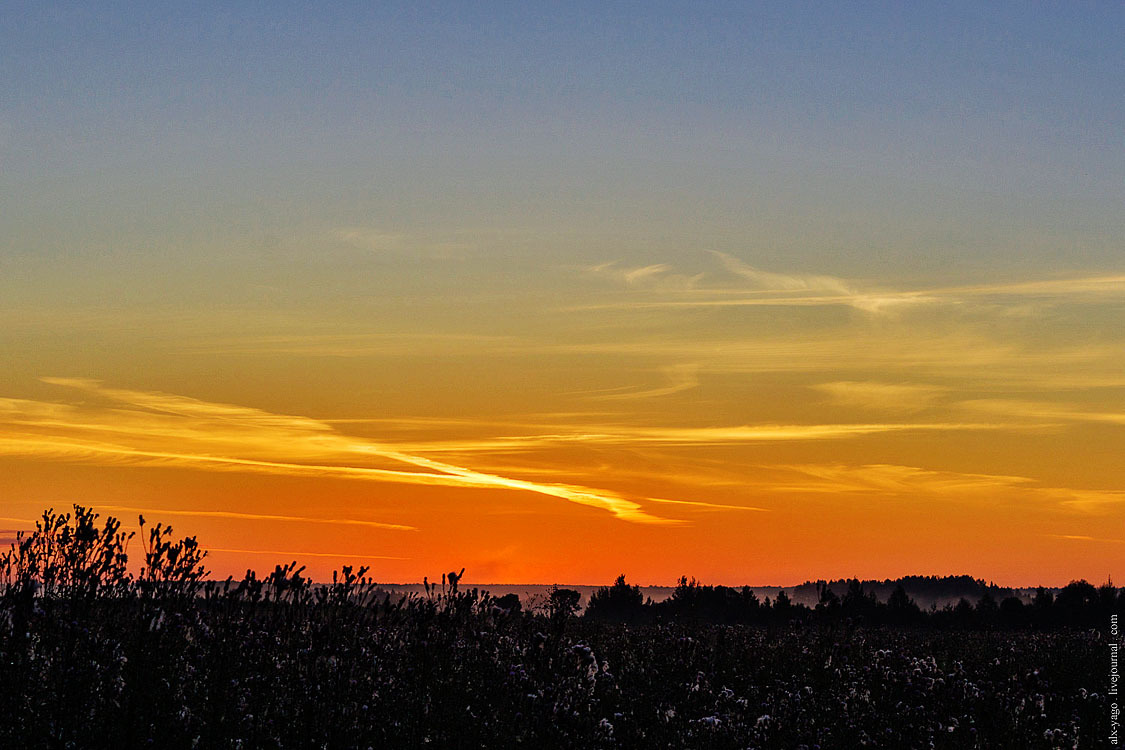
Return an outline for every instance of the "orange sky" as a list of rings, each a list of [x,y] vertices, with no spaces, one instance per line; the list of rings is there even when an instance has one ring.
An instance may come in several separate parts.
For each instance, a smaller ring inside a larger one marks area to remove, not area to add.
[[[1076,311],[1092,319],[1119,311],[1125,284],[1117,277],[904,291],[863,292],[844,280],[767,277],[778,287],[808,286],[798,296],[755,279],[743,286],[660,288],[670,270],[650,271],[612,295],[598,268],[584,272],[598,303],[569,305],[547,298],[536,308],[542,330],[490,335],[345,333],[260,336],[145,336],[125,330],[120,345],[83,353],[44,346],[36,367],[45,371],[110,369],[112,380],[53,376],[12,378],[25,392],[0,399],[5,527],[20,529],[43,508],[78,501],[133,522],[138,511],[200,538],[218,575],[297,558],[321,578],[348,561],[370,565],[378,580],[409,581],[465,565],[473,582],[601,582],[623,571],[641,583],[668,583],[683,574],[721,583],[795,583],[807,578],[965,572],[1010,584],[1064,583],[1077,576],[1102,581],[1125,560],[1120,482],[1123,412],[1116,405],[1125,350],[1114,346],[1115,331],[1070,341],[1057,329]],[[210,365],[174,375],[144,372],[143,363],[189,358]],[[778,314],[792,320],[789,336],[777,334]],[[909,302],[869,306],[871,296]],[[744,308],[714,301],[770,301]],[[60,334],[40,328],[37,337],[49,343]],[[685,318],[684,304],[707,308]],[[212,328],[239,326],[216,316]],[[150,386],[167,378],[176,392]]]

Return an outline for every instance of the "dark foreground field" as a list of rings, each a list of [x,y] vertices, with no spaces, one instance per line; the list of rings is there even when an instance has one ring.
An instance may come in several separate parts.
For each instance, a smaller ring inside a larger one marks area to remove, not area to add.
[[[706,624],[683,609],[630,624],[574,614],[573,601],[564,592],[530,613],[476,591],[458,591],[456,585],[435,586],[422,596],[389,599],[349,570],[332,586],[312,586],[291,567],[239,582],[205,583],[194,544],[171,545],[161,533],[151,538],[141,576],[128,576],[104,534],[80,530],[24,546],[0,562],[0,748],[478,748],[482,747],[825,748],[1041,748],[1106,746],[1109,728],[1108,647],[1105,631],[1062,624],[1052,628],[956,627],[957,618],[900,626],[863,624],[864,617],[846,617],[850,604],[776,617],[763,624]],[[679,599],[688,601],[700,591],[687,585]]]
[[[620,625],[496,612],[483,598],[470,593],[400,606],[314,605],[216,600],[171,605],[167,602],[44,602],[15,633],[8,615],[0,642],[0,747],[320,748],[374,747],[791,747],[1100,747],[1107,726],[1108,702],[1104,694],[1105,642],[1095,633],[942,632],[860,628]]]

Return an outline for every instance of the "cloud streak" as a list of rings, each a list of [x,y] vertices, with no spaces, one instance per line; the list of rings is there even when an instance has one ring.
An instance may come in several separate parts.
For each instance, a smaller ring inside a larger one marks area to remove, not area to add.
[[[419,332],[415,333],[376,333],[277,335],[215,339],[183,346],[186,350],[201,354],[278,355],[342,358],[402,356],[462,356],[482,352],[514,352],[519,350],[520,343],[512,337],[493,335]]]
[[[979,412],[1025,419],[1048,420],[1067,422],[1096,422],[1125,425],[1125,412],[1117,411],[1093,411],[1074,404],[1012,399],[973,399],[959,402],[959,406]]]
[[[816,373],[823,379],[834,374],[833,381],[859,381],[839,376],[848,372],[868,378],[968,379],[975,383],[997,382],[1006,388],[1109,387],[1125,385],[1125,355],[1120,345],[1095,343],[1043,342],[1011,336],[1000,341],[971,328],[956,330],[894,325],[845,329],[834,335],[754,336],[718,338],[649,337],[630,341],[576,343],[556,346],[557,352],[697,362],[700,373]]]
[[[692,292],[690,299],[679,295],[670,299],[633,299],[576,307],[581,310],[614,309],[705,308],[770,306],[849,306],[871,313],[883,313],[908,306],[939,304],[960,304],[972,300],[1015,297],[1034,299],[1100,297],[1125,294],[1125,275],[1112,273],[1097,276],[948,286],[908,290],[865,289],[850,281],[830,275],[787,273],[763,270],[725,253],[709,251],[726,272],[744,284],[740,287],[699,288],[698,283],[705,275],[688,276],[671,274],[672,268],[664,263],[624,270],[611,263],[593,267],[591,271],[617,278],[630,287],[641,286],[640,281],[657,278],[691,280],[690,284],[645,284],[654,292]]]
[[[900,412],[910,412],[922,410],[929,406],[938,398],[951,389],[945,387],[922,384],[894,384],[866,381],[833,381],[812,386],[813,389],[827,394],[833,402],[843,405]]]
[[[407,557],[379,555],[344,553],[334,553],[299,551],[287,551],[252,549],[226,548],[208,546],[207,552],[271,555],[276,555],[296,559],[307,557],[313,557],[347,559],[394,560],[407,560],[412,559]]]
[[[169,509],[114,505],[100,505],[99,508],[107,511],[147,513],[162,515],[215,518],[235,520],[273,521],[356,526],[405,531],[417,530],[412,526],[357,519],[345,519],[250,513],[225,511]]]
[[[760,506],[703,502],[690,497],[668,499],[633,495],[597,487],[599,472],[528,467],[469,468],[470,456],[500,456],[577,446],[608,449],[683,448],[765,443],[854,439],[871,435],[919,432],[1038,430],[1054,428],[1066,414],[1042,408],[1033,415],[1041,421],[879,421],[852,423],[766,424],[690,427],[615,424],[548,424],[490,423],[509,434],[479,436],[483,423],[465,421],[479,435],[457,439],[378,441],[343,434],[335,425],[303,416],[279,414],[231,404],[215,403],[164,393],[111,388],[89,379],[49,378],[44,381],[84,393],[82,405],[0,398],[0,454],[119,465],[158,466],[448,487],[527,492],[601,510],[628,522],[655,524],[685,523],[654,512],[653,508],[732,512],[769,510]],[[1122,502],[1125,492],[1042,487],[1025,477],[946,473],[881,463],[855,467],[832,464],[791,465],[768,468],[763,476],[725,477],[723,484],[740,483],[765,493],[916,494],[920,492],[954,497],[1017,489],[1072,510],[1098,512]],[[906,402],[943,392],[937,387],[835,380],[820,387],[825,393],[851,401]],[[373,520],[256,514],[222,510],[165,510],[115,505],[108,509],[257,521],[358,525],[392,531],[412,530],[411,526]],[[545,481],[552,475],[577,481]]]
[[[93,380],[68,378],[44,378],[45,382],[75,389],[129,407],[104,409],[11,399],[4,400],[0,414],[7,426],[0,442],[0,453],[91,461],[175,466],[294,475],[334,476],[343,478],[452,487],[516,490],[553,497],[609,512],[621,520],[643,523],[678,523],[643,511],[642,504],[613,491],[560,483],[535,482],[486,473],[398,450],[394,447],[344,435],[325,423],[305,417],[271,413],[235,405],[212,403],[170,394],[108,388]],[[379,463],[411,466],[422,471],[372,466]]]
[[[665,427],[610,425],[552,426],[559,431],[458,440],[440,440],[406,443],[402,447],[414,454],[448,453],[459,454],[530,451],[548,447],[572,445],[636,448],[646,446],[695,447],[777,442],[834,440],[901,432],[1039,430],[1056,427],[1052,423],[924,422],[915,423],[900,422],[896,423],[775,424],[709,427]]]
[[[1049,534],[1048,536],[1053,538],[1066,540],[1116,544],[1125,544],[1125,539],[1106,538],[1082,535]]]
[[[584,268],[587,273],[597,277],[608,279],[632,289],[647,289],[665,291],[683,291],[695,288],[705,275],[701,273],[691,276],[670,273],[673,267],[663,263],[634,267],[623,267],[614,261]]]
[[[855,291],[848,283],[841,279],[825,275],[789,274],[773,273],[756,268],[730,255],[714,251],[710,251],[722,264],[726,269],[735,275],[750,282],[753,286],[763,291],[800,292],[822,292],[843,295],[855,295]]]
[[[933,470],[919,467],[888,464],[849,465],[838,463],[779,465],[759,467],[762,473],[757,480],[748,480],[747,485],[760,487],[774,493],[814,493],[818,494],[897,497],[909,500],[921,498],[979,502],[982,498],[994,502],[1001,496],[1024,503],[1030,502],[1071,512],[1094,514],[1115,510],[1125,505],[1125,491],[1100,489],[1046,486],[1031,477]]]
[[[682,364],[661,368],[669,382],[667,386],[655,388],[638,390],[625,390],[624,392],[587,396],[588,400],[615,401],[624,401],[645,399],[666,396],[694,389],[699,385],[698,373],[699,369],[699,364]]]
[[[901,495],[938,494],[947,496],[993,492],[998,489],[1025,488],[1034,484],[1034,480],[1027,477],[939,471],[917,467],[889,464],[850,465],[835,463],[821,464],[781,465],[769,468],[791,475],[789,480],[771,481],[771,485],[776,491],[793,492],[885,494]]]

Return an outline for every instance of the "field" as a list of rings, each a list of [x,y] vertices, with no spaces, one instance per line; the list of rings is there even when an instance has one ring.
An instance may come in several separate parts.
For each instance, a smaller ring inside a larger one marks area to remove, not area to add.
[[[560,589],[528,612],[511,597],[496,598],[475,589],[459,590],[455,573],[417,595],[391,598],[359,572],[346,567],[332,584],[314,585],[294,566],[279,567],[265,579],[207,582],[193,539],[172,544],[165,528],[152,529],[140,576],[127,573],[117,526],[96,527],[80,508],[75,528],[51,516],[0,563],[0,747],[37,748],[479,748],[483,747],[886,748],[1041,748],[1100,747],[1109,729],[1107,635],[1098,629],[1069,626],[1010,628],[938,613],[914,625],[874,624],[881,604],[861,594],[815,609],[756,605],[756,621],[720,625],[697,616],[707,596],[735,596],[734,591],[682,583],[665,609],[639,604],[639,593],[621,580],[597,593],[581,618],[576,615],[578,593]],[[633,616],[613,602],[636,604]]]
[[[1104,642],[1094,633],[951,632],[809,627],[630,625],[556,619],[495,610],[486,598],[471,592],[446,598],[364,606],[338,601],[307,605],[219,596],[192,602],[50,602],[36,608],[24,634],[14,633],[8,617],[1,644],[0,691],[7,710],[0,719],[0,746],[9,747],[554,747],[1052,747],[1093,746],[1109,710],[1098,680],[1104,667]]]

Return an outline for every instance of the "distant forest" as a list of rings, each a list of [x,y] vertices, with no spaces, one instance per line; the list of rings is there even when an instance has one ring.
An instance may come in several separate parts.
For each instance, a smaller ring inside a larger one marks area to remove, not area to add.
[[[894,579],[874,580],[861,580],[860,585],[865,592],[874,594],[878,600],[886,602],[900,585],[909,596],[923,608],[928,608],[935,604],[954,603],[963,598],[975,602],[987,594],[999,601],[1011,596],[1021,596],[1022,590],[1002,586],[966,575],[928,576],[912,575]],[[807,581],[794,588],[793,598],[798,601],[819,602],[825,584],[836,596],[843,597],[852,587],[856,579],[837,579],[828,581]]]
[[[600,588],[591,597],[583,616],[596,620],[639,623],[682,622],[725,624],[833,623],[918,627],[990,629],[1052,629],[1062,627],[1107,628],[1112,615],[1125,613],[1125,593],[1108,582],[1099,587],[1080,579],[1056,591],[1040,586],[1027,603],[1013,591],[964,576],[936,577],[913,576],[878,582],[851,580],[801,584],[814,589],[816,606],[797,603],[782,589],[774,598],[759,598],[750,587],[710,586],[683,577],[668,599],[658,602],[644,599],[639,587],[629,585],[621,575],[612,586]],[[959,595],[956,604],[923,608],[916,603],[915,596],[936,600],[951,595]]]

